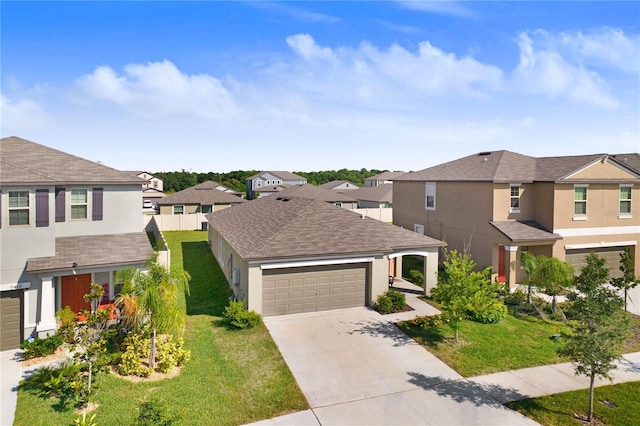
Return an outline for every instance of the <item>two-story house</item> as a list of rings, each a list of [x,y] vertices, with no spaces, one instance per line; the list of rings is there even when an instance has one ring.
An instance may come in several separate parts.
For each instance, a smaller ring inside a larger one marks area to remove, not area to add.
[[[165,197],[159,202],[160,214],[173,214],[208,213],[221,210],[247,201],[240,197],[242,194],[216,182],[212,181],[206,181],[199,184],[174,193]]]
[[[115,276],[117,271],[127,266],[144,266],[152,253],[151,244],[142,229],[141,216],[142,183],[140,179],[118,170],[16,137],[0,139],[0,300],[2,305],[0,311],[0,350],[16,348],[25,338],[50,334],[56,330],[55,311],[68,305],[75,311],[89,307],[83,298],[92,282],[102,284],[105,289],[104,303],[111,300],[118,291]]]
[[[272,194],[282,190],[285,186],[306,184],[308,179],[287,171],[263,171],[246,179],[246,199],[251,200],[258,197]]]
[[[150,204],[153,208],[157,205],[160,199],[164,196],[163,183],[162,179],[146,171],[128,171],[129,174],[144,180],[142,189],[143,205]]]
[[[604,154],[538,158],[503,150],[476,154],[394,178],[394,224],[445,241],[449,248],[470,252],[479,267],[491,266],[497,279],[513,287],[524,278],[519,262],[521,253],[527,251],[536,255],[552,256],[572,263],[578,273],[587,253],[594,252],[605,258],[613,276],[619,275],[619,255],[626,246],[632,246],[635,254],[635,270],[640,272],[640,254],[638,244],[640,237],[640,172],[637,168],[639,154],[608,155]]]
[[[367,178],[364,181],[364,187],[373,187],[388,184],[392,184],[395,178],[399,177],[405,174],[405,173],[401,171],[397,171],[391,172],[387,171]]]

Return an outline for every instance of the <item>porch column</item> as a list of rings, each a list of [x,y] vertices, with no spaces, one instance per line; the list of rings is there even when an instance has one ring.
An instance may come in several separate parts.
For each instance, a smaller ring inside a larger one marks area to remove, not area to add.
[[[55,333],[57,324],[56,325],[55,310],[55,294],[53,282],[53,277],[41,277],[40,306],[40,320],[37,325],[36,330],[40,338]]]
[[[425,288],[424,294],[429,296],[431,290],[436,287],[437,283],[438,263],[438,250],[426,253],[424,257],[424,290]]]
[[[507,281],[509,288],[513,288],[517,285],[516,280],[518,263],[517,258],[518,245],[513,245],[511,246],[505,246],[505,250],[507,255],[508,273]]]

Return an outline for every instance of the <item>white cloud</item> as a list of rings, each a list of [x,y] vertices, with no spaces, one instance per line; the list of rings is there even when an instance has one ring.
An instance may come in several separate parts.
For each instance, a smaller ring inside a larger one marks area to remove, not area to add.
[[[327,47],[320,47],[309,34],[297,34],[286,38],[287,44],[300,56],[306,60],[309,61],[317,59],[322,60],[331,60],[335,59],[332,49]]]
[[[51,118],[44,108],[40,104],[33,100],[28,98],[12,99],[3,94],[0,94],[0,109],[2,113],[3,132],[9,132],[15,135],[30,129],[39,128],[50,124]]]
[[[551,48],[543,49],[536,49],[534,37],[541,35],[545,38],[546,32],[537,31],[532,34],[524,32],[519,35],[520,60],[513,76],[515,90],[521,90],[532,93],[540,93],[555,97],[565,96],[575,101],[583,102],[607,108],[615,108],[619,103],[610,92],[604,79],[598,74],[585,68],[579,64],[573,64],[559,52]]]
[[[421,0],[399,0],[398,3],[403,7],[407,9],[420,11],[430,13],[455,16],[465,18],[469,18],[475,16],[474,12],[459,1],[451,0],[423,1]]]
[[[640,36],[627,36],[621,29],[609,28],[602,28],[588,33],[578,32],[563,32],[555,36],[544,34],[549,38],[549,42],[554,45],[565,49],[583,61],[597,65],[610,67],[632,73],[638,73],[640,66]]]
[[[172,62],[166,60],[161,62],[153,62],[145,64],[129,64],[124,69],[124,74],[120,75],[109,66],[98,67],[92,74],[86,75],[77,80],[76,85],[83,93],[92,98],[117,104],[139,114],[164,117],[173,116],[193,116],[209,119],[218,119],[234,113],[237,107],[232,96],[217,78],[205,74],[189,75],[179,70]]]

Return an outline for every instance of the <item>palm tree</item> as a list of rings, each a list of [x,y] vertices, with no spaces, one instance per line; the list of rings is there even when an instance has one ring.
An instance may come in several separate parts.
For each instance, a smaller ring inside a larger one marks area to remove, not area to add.
[[[521,264],[524,271],[525,278],[525,282],[527,286],[527,303],[530,304],[532,303],[532,286],[534,283],[536,278],[536,274],[538,270],[538,258],[535,256],[527,252],[523,252],[521,259]]]
[[[182,269],[169,270],[153,260],[144,271],[134,267],[128,267],[118,272],[117,277],[124,284],[116,302],[123,316],[123,321],[134,329],[139,329],[144,325],[148,325],[150,332],[151,344],[149,362],[151,368],[155,368],[156,340],[157,333],[176,333],[181,334],[184,328],[185,312],[181,307],[177,297],[182,290],[188,296],[190,275]]]

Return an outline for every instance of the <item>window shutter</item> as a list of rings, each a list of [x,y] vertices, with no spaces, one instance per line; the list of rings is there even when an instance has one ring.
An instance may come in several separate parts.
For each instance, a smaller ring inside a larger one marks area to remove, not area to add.
[[[49,226],[49,189],[36,189],[36,227],[45,227]]]
[[[93,188],[92,207],[92,220],[99,221],[103,220],[103,188]]]
[[[65,201],[65,196],[66,192],[65,188],[55,188],[55,222],[65,222],[65,210],[66,206]]]
[[[2,190],[0,190],[0,229],[1,227],[2,211],[1,205],[2,195]]]

